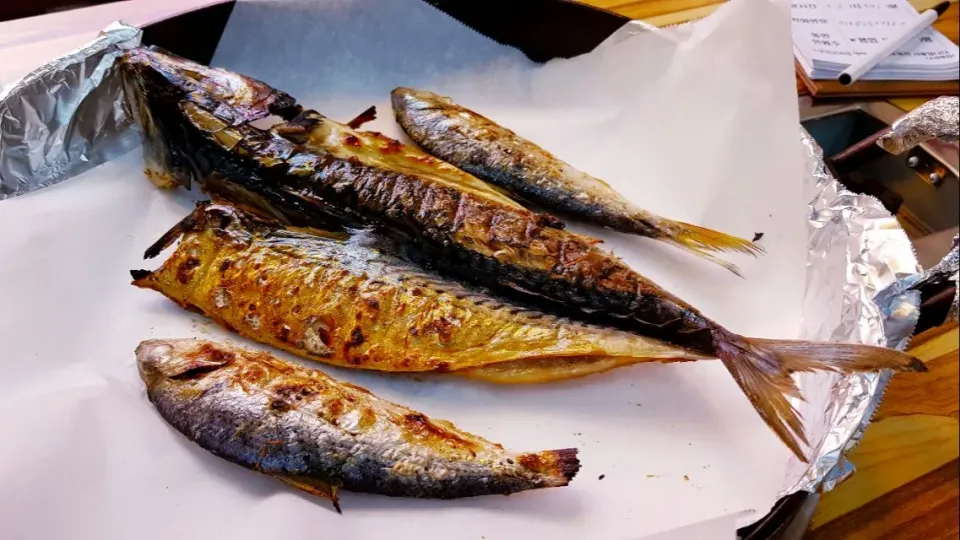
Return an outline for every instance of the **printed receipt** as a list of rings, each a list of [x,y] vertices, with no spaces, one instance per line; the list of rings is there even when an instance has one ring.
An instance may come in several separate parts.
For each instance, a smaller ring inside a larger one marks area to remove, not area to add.
[[[919,15],[906,0],[885,0],[872,2],[846,1],[792,2],[792,27],[795,46],[806,60],[819,62],[849,64],[857,57],[866,55],[883,42],[897,33],[900,28]],[[910,68],[938,67],[945,64],[956,63],[958,59],[958,47],[936,30],[928,28],[876,67],[881,68],[886,67]]]

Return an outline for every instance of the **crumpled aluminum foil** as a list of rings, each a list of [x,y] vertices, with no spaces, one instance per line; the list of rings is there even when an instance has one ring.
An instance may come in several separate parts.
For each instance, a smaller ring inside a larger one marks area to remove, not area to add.
[[[877,296],[876,301],[883,311],[890,314],[887,320],[887,325],[895,325],[910,310],[912,305],[919,305],[921,295],[920,291],[924,286],[938,284],[948,281],[953,281],[955,288],[955,296],[951,307],[947,314],[945,322],[957,321],[960,308],[960,234],[954,237],[951,249],[939,263],[920,274],[911,274],[891,284]]]
[[[805,148],[805,191],[808,195],[808,268],[802,327],[802,338],[881,345],[901,349],[907,346],[919,315],[919,295],[907,299],[900,308],[909,314],[901,318],[902,324],[888,325],[889,315],[873,301],[878,293],[899,279],[920,272],[911,243],[897,221],[875,197],[847,192],[832,176],[824,163],[821,149],[807,132],[801,128],[801,140]],[[810,441],[821,441],[810,457],[809,465],[795,461],[791,470],[806,467],[798,481],[782,490],[781,497],[799,491],[829,491],[853,472],[854,468],[843,456],[859,442],[878,404],[891,372],[850,375],[826,374],[799,377],[798,384],[808,399],[816,395],[827,396],[823,416],[818,423],[807,417],[808,424],[827,426],[824,433],[808,433]]]
[[[900,154],[924,142],[936,139],[947,142],[957,141],[960,137],[960,96],[943,96],[922,105],[895,121],[890,130],[877,141],[878,145],[893,154]],[[891,326],[899,324],[908,324],[907,319],[914,318],[908,306],[920,304],[920,288],[949,280],[954,282],[956,294],[945,321],[957,321],[960,308],[960,283],[958,276],[960,234],[954,238],[951,250],[938,264],[921,274],[912,274],[892,284],[878,296],[877,302],[888,315],[887,324]]]
[[[957,120],[960,116],[960,96],[944,96],[930,101],[911,111],[894,122],[889,132],[878,140],[877,144],[892,154],[900,154],[923,142],[936,138],[949,142],[960,139],[960,125]]]
[[[936,276],[941,276],[950,279],[954,282],[955,290],[955,295],[953,304],[946,317],[945,322],[955,322],[960,320],[960,234],[954,237],[951,250],[936,266],[928,270],[925,274],[924,279],[932,279]]]
[[[25,193],[59,182],[127,151],[139,142],[121,104],[119,84],[110,67],[121,50],[139,45],[139,30],[115,22],[90,45],[43,66],[0,95],[0,120],[17,128],[0,132],[0,199]],[[809,243],[807,288],[804,306],[804,338],[905,346],[913,326],[886,328],[886,314],[872,301],[877,292],[905,276],[920,272],[909,242],[896,221],[875,198],[843,191],[828,173],[816,142],[801,128],[806,157],[805,193],[809,194]],[[804,394],[818,393],[826,398],[820,418],[806,418],[822,432],[809,434],[812,441],[820,441],[808,465],[798,461],[792,465],[798,472],[783,490],[782,496],[801,490],[828,490],[853,471],[842,455],[856,443],[870,419],[889,374],[844,375],[824,374],[798,380]],[[609,39],[612,43],[634,31],[653,31],[641,25],[629,26]],[[672,30],[678,39],[689,27],[677,27]]]
[[[119,78],[111,76],[114,62],[122,50],[139,46],[141,30],[119,23],[112,23],[88,44],[35,70],[0,93],[0,200],[32,191],[61,181],[123,154],[138,145],[139,141],[131,129],[131,122],[122,109],[122,95]]]

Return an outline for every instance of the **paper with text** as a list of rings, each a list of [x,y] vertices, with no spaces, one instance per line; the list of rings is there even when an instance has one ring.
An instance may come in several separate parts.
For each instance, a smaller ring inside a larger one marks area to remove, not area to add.
[[[793,36],[797,58],[808,74],[823,75],[825,79],[834,76],[859,58],[868,55],[888,39],[894,38],[919,13],[905,0],[853,1],[835,0],[830,2],[803,0],[791,3]],[[957,46],[935,29],[928,28],[880,63],[863,78],[868,79],[896,79],[951,80],[957,78],[959,53]]]

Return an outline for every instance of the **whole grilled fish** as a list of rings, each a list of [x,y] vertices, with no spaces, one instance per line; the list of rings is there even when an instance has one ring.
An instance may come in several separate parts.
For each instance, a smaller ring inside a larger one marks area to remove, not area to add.
[[[411,138],[429,153],[482,179],[504,188],[516,196],[551,210],[619,231],[665,241],[718,264],[740,275],[735,266],[710,255],[708,251],[733,251],[756,255],[764,250],[752,242],[713,230],[657,216],[636,206],[603,181],[577,169],[530,141],[520,137],[512,131],[444,97],[431,92],[400,87],[391,92],[391,102],[397,121]]]
[[[524,296],[545,309],[565,310],[579,317],[619,327],[722,360],[763,419],[800,459],[806,459],[800,445],[806,442],[801,421],[787,397],[800,395],[791,373],[821,369],[846,372],[897,369],[924,370],[922,363],[903,352],[861,345],[750,338],[732,333],[597,246],[598,240],[566,231],[555,217],[529,211],[475,177],[382,135],[357,131],[312,111],[303,111],[280,98],[261,99],[260,117],[275,114],[290,120],[265,131],[251,126],[246,120],[259,104],[242,98],[252,93],[245,86],[262,84],[233,74],[228,87],[218,87],[218,98],[204,88],[228,73],[140,49],[126,52],[123,61],[127,98],[145,133],[146,152],[161,151],[174,176],[201,180],[207,189],[256,206],[298,225],[317,225],[333,217],[351,222],[375,224],[381,230],[405,235],[426,264],[491,287],[502,294]]]
[[[395,248],[388,241],[359,230],[355,235],[322,236],[290,229],[222,204],[202,204],[146,251],[150,258],[183,235],[176,250],[157,271],[134,270],[134,286],[156,290],[188,309],[205,314],[232,331],[312,360],[347,367],[385,371],[455,371],[489,364],[576,357],[581,367],[558,370],[573,376],[638,362],[695,360],[707,357],[627,332],[571,321],[528,309],[424,271],[392,254]],[[605,359],[604,363],[589,362],[587,356]]]
[[[363,388],[335,380],[321,372],[285,362],[265,352],[255,352],[206,341],[189,339],[153,340],[142,341],[136,351],[139,370],[149,398],[166,421],[201,447],[238,465],[273,476],[297,488],[330,499],[339,513],[338,489],[402,497],[448,499],[493,494],[509,494],[532,489],[566,486],[580,469],[576,448],[519,454],[504,450],[502,446],[462,431],[446,421],[430,419],[423,414],[379,398]]]

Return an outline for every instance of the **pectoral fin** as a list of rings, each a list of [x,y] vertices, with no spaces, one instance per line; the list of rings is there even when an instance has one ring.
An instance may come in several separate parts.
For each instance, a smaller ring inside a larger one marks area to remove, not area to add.
[[[276,478],[294,487],[310,494],[330,500],[338,513],[342,513],[339,503],[337,492],[339,486],[309,477],[299,476],[273,475]]]
[[[376,106],[371,106],[353,119],[346,123],[347,126],[353,129],[357,129],[366,123],[367,123],[376,119]]]

